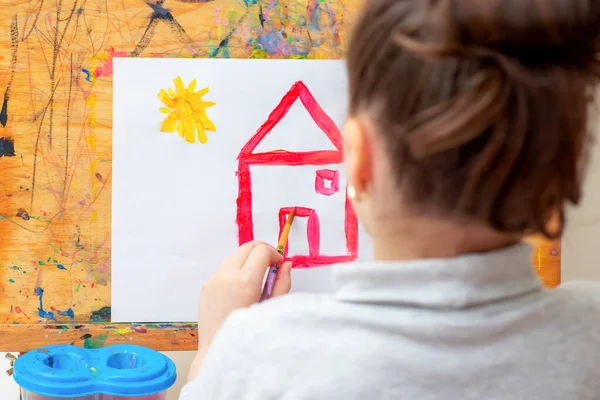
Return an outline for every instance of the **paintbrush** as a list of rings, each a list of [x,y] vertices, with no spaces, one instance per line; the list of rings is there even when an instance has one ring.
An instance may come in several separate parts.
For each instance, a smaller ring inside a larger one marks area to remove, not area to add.
[[[280,264],[274,264],[270,266],[260,300],[261,302],[271,297]],[[277,251],[282,255],[284,254],[284,250],[286,245],[289,233],[296,211],[297,210],[293,209],[289,213],[277,246]]]

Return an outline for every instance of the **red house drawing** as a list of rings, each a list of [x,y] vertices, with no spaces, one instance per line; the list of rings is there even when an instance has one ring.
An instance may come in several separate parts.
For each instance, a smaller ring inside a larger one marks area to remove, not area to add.
[[[343,160],[342,137],[338,128],[331,118],[325,113],[303,82],[296,82],[284,96],[263,124],[241,150],[238,157],[238,177],[239,193],[237,201],[237,221],[240,245],[254,239],[252,203],[252,189],[251,166],[320,166],[342,164]],[[315,150],[297,152],[282,150],[255,153],[256,148],[261,142],[282,119],[298,98],[314,122],[334,146],[335,150]],[[344,227],[346,246],[346,254],[320,254],[320,229],[318,216],[315,210],[297,205],[297,216],[308,218],[307,231],[309,254],[298,255],[288,258],[292,261],[295,268],[319,266],[356,260],[358,249],[358,222],[344,187]],[[325,169],[316,171],[315,186],[313,190],[328,197],[339,191],[339,177],[337,171]],[[280,233],[291,207],[281,207],[279,214]],[[287,247],[284,255],[287,255]]]

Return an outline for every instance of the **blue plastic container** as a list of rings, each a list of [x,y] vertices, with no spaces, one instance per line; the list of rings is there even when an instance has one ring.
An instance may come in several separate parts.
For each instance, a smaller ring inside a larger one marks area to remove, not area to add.
[[[76,399],[81,400],[133,400],[166,400],[166,392],[176,381],[176,369],[174,363],[167,357],[153,350],[141,346],[125,345],[115,345],[96,350],[83,349],[78,347],[61,345],[44,347],[30,352],[18,358],[14,366],[14,379],[22,388],[24,400]]]

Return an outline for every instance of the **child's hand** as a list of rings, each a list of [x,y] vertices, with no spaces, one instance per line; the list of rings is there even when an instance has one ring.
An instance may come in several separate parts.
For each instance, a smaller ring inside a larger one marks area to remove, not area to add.
[[[253,241],[243,245],[232,255],[223,261],[211,278],[202,287],[199,303],[199,318],[198,322],[199,350],[197,360],[199,365],[210,345],[214,336],[228,315],[236,309],[248,307],[259,301],[261,295],[264,275],[271,264],[283,262],[283,258],[274,247],[259,241]],[[289,293],[291,286],[291,280],[290,275],[291,263],[284,263],[278,270],[276,282],[273,289],[272,297]],[[190,380],[195,376],[195,371],[190,371]]]

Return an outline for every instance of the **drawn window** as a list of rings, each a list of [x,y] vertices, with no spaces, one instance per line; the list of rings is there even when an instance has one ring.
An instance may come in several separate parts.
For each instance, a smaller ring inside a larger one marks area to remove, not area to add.
[[[315,184],[315,191],[320,194],[330,196],[339,191],[339,170],[322,169],[316,171]]]
[[[319,255],[320,247],[320,231],[319,220],[316,211],[313,209],[302,207],[285,207],[280,209],[279,214],[279,236],[281,236],[282,232],[288,216],[292,209],[296,209],[295,221],[286,244],[284,252],[284,258],[288,255],[290,239],[294,240],[294,228],[305,224],[298,224],[296,219],[306,218],[306,241],[308,245],[308,255],[314,257]],[[297,256],[306,256],[306,254],[294,254]]]

